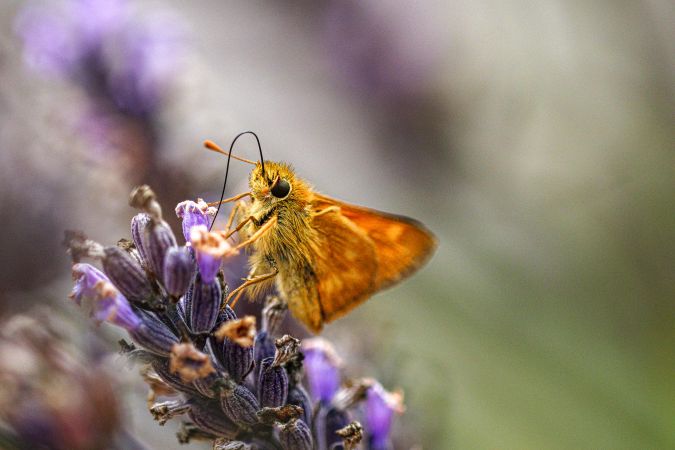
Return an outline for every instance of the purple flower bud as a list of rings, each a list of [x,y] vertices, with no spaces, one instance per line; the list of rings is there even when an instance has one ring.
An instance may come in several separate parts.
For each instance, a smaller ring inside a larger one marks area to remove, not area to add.
[[[142,323],[140,318],[134,313],[126,298],[109,282],[101,281],[94,286],[95,292],[94,303],[92,311],[92,315],[96,321],[101,322],[106,321],[121,327],[127,330],[131,333],[141,328]]]
[[[181,297],[187,290],[192,280],[193,275],[194,263],[192,255],[189,248],[185,247],[172,247],[167,252],[165,256],[164,267],[164,286],[168,294],[177,299]]]
[[[163,277],[164,273],[163,268],[165,255],[170,248],[177,246],[176,240],[172,230],[167,223],[163,221],[159,222],[153,221],[148,228],[148,259],[149,267],[156,277],[163,281]]]
[[[221,341],[215,337],[210,337],[209,340],[212,352],[215,358],[235,382],[240,383],[253,368],[253,347],[244,347],[237,343],[226,337]]]
[[[209,225],[209,216],[215,216],[216,208],[210,207],[201,199],[198,199],[197,202],[189,201],[184,201],[178,204],[175,210],[176,214],[182,221],[182,228],[185,239],[189,243],[191,240],[191,231],[193,227],[202,226],[208,229]]]
[[[227,375],[216,369],[215,371],[202,378],[195,379],[192,383],[194,386],[200,393],[203,397],[212,398],[219,398],[221,392],[223,388],[224,381],[227,377]]]
[[[172,373],[169,369],[169,363],[168,359],[161,358],[157,358],[151,362],[152,368],[163,381],[172,388],[179,392],[193,396],[197,396],[200,395],[199,391],[194,387],[192,383],[185,383],[178,374]]]
[[[391,448],[389,437],[394,413],[403,413],[403,398],[402,393],[398,392],[389,393],[379,383],[375,382],[367,391],[365,410],[366,426],[368,433],[369,448],[379,450],[385,450]]]
[[[130,336],[140,345],[149,351],[159,355],[166,356],[170,354],[174,344],[178,343],[178,338],[165,323],[152,313],[139,311],[138,317],[140,318],[142,325],[134,330],[129,332]]]
[[[331,449],[334,445],[343,443],[342,437],[337,434],[337,431],[342,429],[350,423],[351,419],[348,412],[340,409],[329,407],[331,408],[322,408],[317,415],[315,422],[317,442],[320,449]]]
[[[283,367],[274,365],[274,358],[267,358],[262,361],[260,373],[257,382],[258,397],[261,406],[266,407],[278,407],[285,404],[288,396],[288,377],[286,371]]]
[[[148,230],[151,220],[150,216],[145,213],[140,213],[132,218],[131,225],[131,232],[132,240],[143,260],[147,265],[148,261]]]
[[[191,228],[190,242],[196,253],[196,258],[200,273],[206,282],[212,282],[219,270],[224,257],[235,254],[236,252],[223,236],[219,233],[215,232],[209,232],[206,226],[200,225]]]
[[[279,432],[279,439],[283,450],[313,450],[313,442],[311,432],[307,424],[302,420],[293,420],[281,426]]]
[[[72,270],[73,278],[75,282],[69,297],[79,305],[81,305],[83,299],[86,301],[92,301],[96,294],[95,287],[99,282],[110,282],[107,276],[97,268],[87,263],[78,263],[73,265]]]
[[[256,335],[254,343],[254,356],[257,368],[260,368],[263,360],[267,358],[274,357],[276,350],[275,346],[274,341],[270,336],[265,330],[260,330]]]
[[[234,441],[227,439],[222,440],[216,439],[213,446],[213,450],[262,450],[256,446],[255,448],[245,442],[241,441]]]
[[[237,316],[233,309],[229,305],[225,305],[225,307],[220,310],[216,324],[216,328],[223,324],[224,322],[236,320]]]
[[[307,375],[312,396],[316,400],[328,404],[340,387],[340,374],[339,369],[341,362],[332,345],[327,341],[321,338],[314,338],[307,340],[303,343],[304,363],[305,370]]]
[[[219,406],[218,402],[201,400],[193,400],[191,409],[188,413],[191,420],[201,429],[216,436],[219,436],[234,440],[239,430],[236,424],[223,414]]]
[[[221,394],[221,407],[223,411],[232,421],[238,424],[246,426],[252,426],[258,422],[258,417],[256,413],[260,410],[259,404],[253,393],[247,388],[241,385],[232,385]]]
[[[196,334],[210,332],[213,328],[217,320],[222,300],[222,294],[220,284],[217,279],[206,283],[198,273],[189,299],[185,306],[189,308],[186,312],[189,326],[192,332]]]
[[[288,404],[294,405],[299,407],[303,409],[303,413],[301,418],[307,423],[311,423],[311,420],[313,408],[312,402],[308,394],[301,384],[297,384],[289,388],[288,396],[287,400]]]
[[[152,295],[152,288],[144,270],[127,252],[120,248],[111,246],[104,249],[104,256],[102,260],[103,269],[113,283],[128,300],[134,302],[145,303]]]

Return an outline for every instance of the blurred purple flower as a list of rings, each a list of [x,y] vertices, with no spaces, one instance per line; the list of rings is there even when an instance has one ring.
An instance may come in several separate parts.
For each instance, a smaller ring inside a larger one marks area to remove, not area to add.
[[[179,68],[184,51],[185,32],[175,19],[165,16],[156,16],[151,20],[136,24],[128,24],[119,34],[106,54],[106,66],[109,71],[108,88],[114,101],[119,109],[135,115],[145,114],[159,107],[166,95],[170,84]]]
[[[340,387],[340,370],[341,362],[332,345],[324,339],[320,338],[314,338],[305,341],[303,344],[303,352],[305,356],[304,362],[311,393],[315,401],[319,401],[328,404],[337,392]]]
[[[29,66],[43,75],[69,77],[90,93],[111,100],[120,111],[134,115],[148,114],[159,106],[176,74],[184,52],[184,29],[177,20],[161,14],[148,18],[137,19],[128,2],[124,0],[64,0],[47,4],[29,3],[20,10],[15,20],[15,30],[24,43],[24,56]]]
[[[354,0],[327,1],[325,13],[325,42],[329,49],[329,54],[337,72],[341,74],[347,82],[357,89],[375,97],[392,100],[418,97],[428,91],[430,79],[439,60],[440,50],[426,34],[426,30],[410,16],[413,11],[406,11],[391,9],[386,17],[382,16],[380,11],[369,8]],[[397,19],[397,13],[403,17]]]
[[[369,448],[373,450],[385,450],[391,448],[390,438],[390,434],[394,413],[402,413],[404,409],[402,392],[389,392],[384,389],[380,383],[374,381],[372,386],[368,389],[367,393],[365,410],[366,416],[366,427],[368,431],[369,439]]]
[[[37,71],[49,75],[66,75],[72,72],[77,63],[82,59],[84,51],[76,34],[73,29],[68,16],[63,8],[58,8],[53,5],[28,4],[20,11],[15,20],[15,30],[24,43],[24,58],[28,66]]]
[[[78,263],[73,265],[72,271],[75,282],[69,297],[74,300],[78,305],[82,305],[82,300],[89,301],[93,300],[96,295],[96,285],[101,282],[111,282],[105,274],[95,267],[86,263]]]

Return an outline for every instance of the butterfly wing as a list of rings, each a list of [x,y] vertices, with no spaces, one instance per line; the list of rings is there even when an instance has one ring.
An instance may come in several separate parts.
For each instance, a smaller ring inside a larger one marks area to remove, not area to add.
[[[397,283],[417,270],[431,257],[437,245],[436,238],[422,223],[410,218],[391,214],[343,202],[321,194],[314,193],[313,206],[318,211],[333,206],[339,207],[341,216],[349,221],[368,237],[374,246],[377,264],[377,272],[372,293]]]
[[[313,275],[313,283],[308,283],[304,289],[296,291],[296,301],[303,306],[318,299],[322,322],[329,322],[345,314],[368,298],[373,293],[377,272],[377,262],[374,244],[360,228],[337,212],[329,212],[325,214],[315,215],[312,220],[312,226],[316,233],[312,251],[313,257],[312,265]],[[316,320],[308,317],[304,322],[312,331],[317,332],[321,329]],[[289,298],[289,306],[293,309],[294,300]]]

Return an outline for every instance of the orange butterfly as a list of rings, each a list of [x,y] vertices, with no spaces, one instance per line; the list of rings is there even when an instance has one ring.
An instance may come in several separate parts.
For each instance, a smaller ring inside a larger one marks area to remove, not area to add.
[[[251,288],[253,296],[276,283],[277,291],[287,303],[292,314],[312,331],[318,334],[324,324],[344,315],[378,291],[397,283],[417,270],[431,257],[437,245],[435,237],[426,227],[416,220],[349,204],[317,193],[286,164],[266,161],[255,162],[236,157],[222,150],[214,143],[207,141],[205,147],[255,165],[249,176],[250,191],[214,204],[237,200],[225,229],[229,230],[236,217],[238,224],[227,236],[238,232],[243,242],[239,246],[249,246],[251,271],[243,284],[229,294],[228,301],[234,297],[233,305],[245,290]]]

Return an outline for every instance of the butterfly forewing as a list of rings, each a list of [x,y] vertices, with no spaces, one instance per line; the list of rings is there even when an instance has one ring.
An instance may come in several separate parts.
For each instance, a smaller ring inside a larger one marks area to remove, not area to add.
[[[314,193],[314,207],[319,210],[332,206],[337,206],[342,216],[351,222],[371,240],[374,246],[378,268],[373,291],[381,290],[396,283],[411,274],[425,263],[432,254],[437,244],[434,235],[426,227],[416,220],[346,203],[321,194]]]

